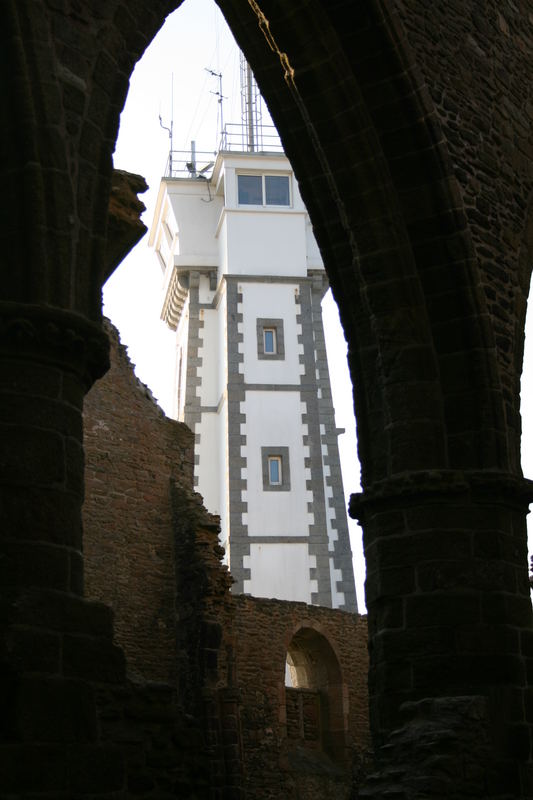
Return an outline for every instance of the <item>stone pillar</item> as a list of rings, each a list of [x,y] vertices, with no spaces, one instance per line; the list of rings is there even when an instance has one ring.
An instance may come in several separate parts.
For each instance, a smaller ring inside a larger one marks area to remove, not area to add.
[[[0,578],[3,587],[41,587],[81,595],[83,590],[81,507],[83,500],[82,406],[84,394],[95,379],[107,370],[107,338],[100,328],[77,315],[44,306],[19,305],[15,303],[1,303],[0,308],[0,399],[1,406],[0,471],[2,490],[2,520],[1,533],[3,548]]]
[[[97,797],[121,790],[125,782],[121,752],[99,740],[94,684],[119,684],[126,678],[123,652],[112,644],[112,613],[105,605],[84,601],[81,514],[83,495],[82,404],[87,387],[107,368],[107,339],[98,326],[73,313],[47,307],[4,302],[0,304],[0,644],[1,705],[0,784],[3,796],[45,798]]]
[[[425,784],[428,796],[531,797],[532,784],[528,765],[531,750],[530,727],[533,720],[533,690],[527,687],[533,664],[532,617],[528,578],[525,516],[533,491],[533,483],[505,474],[438,471],[410,473],[401,478],[383,482],[351,498],[350,514],[362,521],[367,568],[366,597],[369,619],[370,672],[369,677],[371,726],[382,778],[366,796],[381,796],[380,792],[392,790],[391,782],[402,786],[398,797],[410,798]]]

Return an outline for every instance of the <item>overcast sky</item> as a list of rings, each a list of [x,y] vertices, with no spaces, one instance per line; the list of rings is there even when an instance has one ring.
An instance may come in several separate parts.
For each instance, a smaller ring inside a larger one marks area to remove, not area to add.
[[[219,81],[208,70],[222,74],[223,114],[224,122],[240,122],[239,56],[237,48],[220,12],[212,0],[187,0],[177,11],[171,15],[138,64],[132,76],[127,102],[121,118],[121,126],[114,161],[116,167],[144,175],[150,188],[141,198],[146,206],[143,222],[150,228],[160,180],[164,173],[170,147],[169,133],[160,124],[159,116],[166,129],[173,125],[173,148],[187,151],[194,139],[197,151],[214,152],[219,144],[220,128]],[[164,411],[170,413],[174,346],[174,336],[160,320],[162,297],[162,274],[157,259],[149,248],[146,236],[119,267],[104,287],[104,312],[117,326],[139,378],[148,385]],[[329,295],[323,304],[329,363],[337,425],[347,431],[339,440],[346,498],[352,492],[359,491],[359,473],[350,382],[346,366],[346,348],[334,302]],[[364,610],[364,567],[360,528],[351,520],[350,529],[359,607]],[[523,381],[524,442],[523,447],[524,473],[530,476],[533,462],[527,442],[533,441],[533,429],[527,409],[531,407],[533,399],[529,381]]]

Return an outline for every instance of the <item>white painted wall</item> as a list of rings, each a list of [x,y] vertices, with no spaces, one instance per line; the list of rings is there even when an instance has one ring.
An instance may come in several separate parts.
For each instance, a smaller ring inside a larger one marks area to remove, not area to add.
[[[203,413],[201,423],[196,426],[195,433],[200,433],[200,442],[195,449],[200,457],[200,463],[195,472],[199,479],[198,490],[204,499],[204,504],[210,512],[221,516],[221,542],[226,538],[228,527],[228,498],[226,477],[228,472],[227,431],[227,407],[225,391],[227,380],[226,312],[227,308],[226,295],[224,291],[217,308],[210,309],[204,308],[199,310],[199,317],[204,323],[199,333],[202,344],[199,354],[203,362],[198,368],[198,375],[201,381],[197,391],[201,399],[201,405],[213,409]],[[216,293],[209,289],[209,278],[201,275],[199,297],[201,302],[210,302]]]
[[[221,276],[230,273],[228,258],[227,233],[227,226],[223,224],[224,216],[224,212],[216,229],[217,256],[218,264],[218,279],[220,282]]]
[[[312,501],[312,492],[306,489],[305,457],[309,455],[308,448],[303,446],[300,398],[298,392],[248,391],[240,410],[246,414],[246,422],[243,427],[246,433],[246,445],[241,448],[248,462],[244,476],[247,480],[247,489],[242,498],[248,503],[248,511],[245,518],[250,536],[297,536],[308,535],[310,525],[313,521],[313,515],[307,511],[307,503]],[[291,491],[263,491],[261,447],[289,447],[290,477]]]
[[[244,580],[244,592],[258,597],[273,598],[311,603],[311,593],[318,590],[316,580],[311,580],[309,570],[316,567],[316,557],[309,555],[307,544],[300,543],[290,543],[288,544],[252,544],[250,548],[250,556],[244,556],[244,567],[251,570],[251,580]]]
[[[174,251],[181,259],[194,256],[193,264],[199,264],[201,259],[205,260],[206,255],[216,258],[217,252],[215,233],[222,206],[222,198],[211,195],[210,201],[206,182],[201,180],[181,179],[166,179],[167,191],[175,219],[179,220],[179,229]]]
[[[228,416],[227,397],[225,392],[220,405],[219,414],[217,418],[217,438],[214,440],[216,448],[216,452],[213,460],[217,462],[219,489],[219,508],[215,513],[220,514],[220,542],[226,549],[225,563],[227,563],[228,557],[227,541],[229,526],[229,483],[225,478],[229,473],[229,461],[227,431],[228,429]]]
[[[324,267],[323,262],[318,245],[314,236],[313,230],[310,219],[307,216],[306,223],[306,239],[307,261],[307,265],[308,269],[323,269]]]
[[[181,353],[181,365],[179,359],[175,366],[181,371],[176,375],[175,388],[176,392],[175,399],[176,420],[184,421],[184,412],[186,388],[186,378],[188,361],[187,356],[187,345],[189,325],[189,301],[187,298],[176,332],[176,350]],[[181,389],[178,395],[178,387]]]
[[[243,282],[239,285],[243,298],[242,304],[244,345],[244,375],[246,383],[257,384],[299,384],[303,368],[299,361],[299,355],[303,353],[303,345],[298,343],[298,336],[301,332],[301,325],[295,321],[301,307],[295,303],[295,295],[298,288],[296,284],[259,283]],[[258,358],[257,338],[257,320],[261,318],[284,319],[284,336],[285,358],[281,360],[267,360]]]
[[[230,153],[218,158],[214,173],[217,195],[224,203],[218,231],[220,274],[306,275],[307,268],[322,268],[322,261],[296,181],[289,162],[283,154],[263,155],[245,153]],[[290,175],[291,202],[289,207],[278,208],[271,206],[238,206],[237,175],[242,174],[271,174]]]
[[[158,243],[158,249],[160,256],[164,263],[168,265],[170,260],[171,252],[167,239],[164,235],[161,229],[161,234]]]
[[[222,215],[221,228],[228,256],[221,256],[221,268],[229,274],[245,274],[295,276],[305,276],[307,272],[306,251],[305,213],[286,209],[282,211],[263,208],[259,210],[242,207],[238,210],[225,210]]]
[[[228,380],[227,349],[227,296],[225,283],[220,286],[220,292],[218,296],[218,303],[216,309],[217,324],[216,337],[216,341],[212,343],[213,348],[217,355],[218,361],[218,381],[217,394],[219,399],[225,394]]]
[[[199,288],[199,304],[210,304],[215,296],[215,290],[210,289],[210,280],[208,275],[204,274],[200,275]]]
[[[233,157],[229,156],[224,159],[224,163],[222,169],[222,182],[224,194],[224,208],[237,208],[237,191],[236,170],[235,164],[240,162],[242,166],[242,159],[237,160]]]
[[[333,487],[327,483],[327,478],[329,478],[331,473],[330,466],[325,463],[329,453],[329,447],[321,441],[322,471],[323,475],[323,484],[325,501],[326,519],[326,523],[328,539],[328,551],[334,552],[334,544],[338,539],[338,530],[332,525],[332,521],[336,519],[336,513],[335,508],[328,502],[333,499]],[[321,439],[325,436],[325,425],[320,423],[320,431]]]
[[[199,310],[199,319],[204,324],[199,330],[199,337],[203,343],[198,353],[202,361],[198,369],[198,375],[201,381],[198,391],[202,406],[217,406],[220,398],[219,385],[219,363],[217,343],[219,323],[217,311],[203,308]]]
[[[342,581],[342,571],[334,567],[333,557],[329,559],[330,573],[331,594],[332,600],[332,608],[338,608],[344,605],[345,599],[344,592],[337,591],[336,586],[337,581]]]
[[[205,506],[210,513],[219,514],[221,510],[219,460],[213,452],[214,445],[220,440],[219,434],[220,422],[219,414],[202,414],[201,421],[195,427],[195,434],[200,434],[200,442],[195,447],[195,452],[199,457],[199,465],[195,465],[195,473],[199,478],[197,490],[203,497]]]

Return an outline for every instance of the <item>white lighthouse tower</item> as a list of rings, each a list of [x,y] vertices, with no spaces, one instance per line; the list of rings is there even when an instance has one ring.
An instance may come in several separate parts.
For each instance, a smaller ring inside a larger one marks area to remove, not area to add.
[[[294,174],[276,135],[267,140],[265,130],[247,117],[243,126],[228,126],[217,154],[173,154],[171,174],[162,179],[150,239],[165,275],[162,318],[176,334],[175,416],[189,425],[195,434],[195,483],[209,511],[220,515],[223,547],[235,584],[233,591],[357,611],[347,520],[321,313],[321,301],[328,286],[325,271]]]

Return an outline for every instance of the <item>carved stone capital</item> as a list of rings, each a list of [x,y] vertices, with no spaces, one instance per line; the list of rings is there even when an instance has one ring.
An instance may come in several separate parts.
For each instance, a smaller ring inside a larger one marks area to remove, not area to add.
[[[349,514],[351,518],[364,522],[366,512],[421,501],[435,500],[468,495],[473,503],[501,503],[507,506],[512,506],[519,510],[527,511],[529,503],[533,502],[533,481],[504,472],[493,471],[428,470],[405,473],[399,476],[374,483],[362,492],[350,495]]]
[[[109,369],[109,345],[108,338],[100,325],[72,312],[54,307],[6,302],[0,302],[0,358],[25,360],[53,365],[79,375],[88,388]]]

